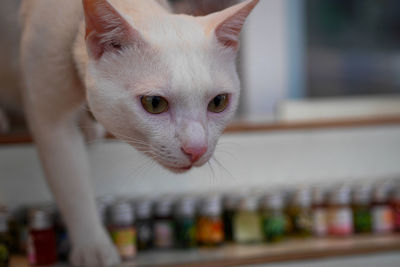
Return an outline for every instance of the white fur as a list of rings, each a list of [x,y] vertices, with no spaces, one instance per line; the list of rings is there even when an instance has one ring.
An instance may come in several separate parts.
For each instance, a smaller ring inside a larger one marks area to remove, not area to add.
[[[71,262],[75,265],[96,266],[111,265],[119,262],[119,258],[97,216],[92,188],[90,184],[90,172],[82,135],[77,127],[80,115],[86,102],[96,118],[107,130],[142,151],[167,168],[177,172],[188,166],[200,166],[207,162],[214,151],[219,136],[233,116],[238,104],[240,85],[235,69],[235,50],[220,44],[214,30],[221,23],[230,22],[232,16],[255,1],[247,1],[226,13],[222,12],[208,18],[198,18],[182,15],[172,15],[158,2],[150,0],[109,0],[112,7],[118,11],[119,18],[103,9],[104,0],[99,0],[98,10],[102,15],[102,20],[109,23],[110,31],[99,34],[101,46],[126,33],[121,25],[128,25],[136,33],[131,45],[124,45],[121,51],[107,51],[99,58],[95,58],[91,52],[93,48],[89,34],[86,47],[84,17],[81,0],[60,1],[48,0],[35,1],[25,0],[23,9],[22,70],[25,84],[24,99],[26,114],[39,151],[47,179],[67,224],[73,247]],[[139,98],[144,95],[164,96],[169,102],[169,111],[159,115],[151,115],[143,109]],[[208,103],[216,96],[223,93],[230,93],[230,104],[223,113],[215,114],[207,111]],[[183,147],[206,147],[208,151],[194,164],[183,151]],[[140,41],[141,46],[133,44]]]

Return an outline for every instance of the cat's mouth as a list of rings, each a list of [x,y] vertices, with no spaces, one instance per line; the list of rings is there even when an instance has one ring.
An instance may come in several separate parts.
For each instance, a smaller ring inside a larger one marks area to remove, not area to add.
[[[180,168],[182,170],[188,171],[189,170],[192,168],[192,165],[189,166]]]
[[[167,169],[175,173],[179,173],[178,174],[187,172],[193,168],[193,166],[191,165],[184,167],[175,167],[165,166]]]

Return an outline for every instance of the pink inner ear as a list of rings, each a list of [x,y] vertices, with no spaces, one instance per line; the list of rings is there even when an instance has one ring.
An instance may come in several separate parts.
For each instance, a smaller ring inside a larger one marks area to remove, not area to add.
[[[94,58],[98,59],[107,51],[113,51],[120,50],[122,46],[128,43],[134,43],[142,40],[139,33],[131,27],[131,26],[107,0],[83,0],[84,5],[86,28],[86,37],[88,48]]]
[[[215,32],[217,39],[223,46],[231,48],[237,50],[239,46],[239,39],[240,33],[242,29],[246,19],[259,1],[260,0],[254,0],[250,1],[247,1],[247,3],[242,3],[235,6],[219,13],[218,17],[222,17],[223,21],[216,27]]]
[[[237,49],[239,45],[239,37],[242,27],[243,27],[245,18],[242,20],[237,19],[235,15],[234,17],[229,19],[224,23],[220,24],[216,29],[216,35],[219,42],[226,47],[232,47],[235,49]]]
[[[92,32],[96,32],[98,34],[106,34],[124,25],[123,20],[120,14],[105,0],[84,0],[83,3],[85,13],[86,31],[86,37],[92,33]]]

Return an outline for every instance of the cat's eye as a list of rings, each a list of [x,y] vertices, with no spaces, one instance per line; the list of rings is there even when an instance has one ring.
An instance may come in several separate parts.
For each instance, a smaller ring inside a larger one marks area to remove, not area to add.
[[[141,98],[141,102],[144,109],[148,112],[152,114],[160,114],[165,112],[168,111],[168,103],[166,99],[162,97],[158,96],[142,96]]]
[[[227,94],[221,94],[219,95],[218,95],[210,101],[209,105],[208,106],[208,111],[214,113],[220,113],[224,111],[227,107],[229,103],[229,95]]]

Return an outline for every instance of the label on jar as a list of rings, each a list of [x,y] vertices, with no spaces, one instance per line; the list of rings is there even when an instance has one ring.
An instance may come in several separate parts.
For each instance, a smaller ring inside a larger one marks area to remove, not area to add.
[[[329,213],[329,233],[332,235],[348,235],[352,233],[353,231],[353,222],[352,213],[351,209],[347,207],[342,207],[344,208],[333,208]]]
[[[278,241],[284,236],[286,228],[286,222],[285,217],[281,214],[277,215],[272,215],[266,216],[263,220],[263,225],[264,235],[267,241]]]
[[[141,242],[146,243],[151,241],[152,237],[152,232],[151,225],[149,224],[139,224],[141,225],[137,225],[138,231],[138,240]]]
[[[174,244],[174,238],[173,225],[172,221],[168,220],[161,220],[154,223],[154,232],[155,238],[154,243],[156,247],[161,248],[171,248]]]
[[[211,244],[218,244],[224,241],[223,223],[222,220],[218,219],[213,219],[205,217],[201,217],[198,222],[197,233],[197,238],[200,243]]]
[[[393,231],[394,227],[394,218],[392,209],[387,205],[381,205],[383,206],[379,206],[373,207],[372,212],[373,226],[374,232],[379,233],[389,233]]]
[[[320,208],[316,209],[315,209],[313,213],[313,231],[315,235],[319,236],[323,236],[327,234],[327,213],[326,209]]]
[[[185,248],[190,247],[192,247],[196,245],[196,225],[194,219],[180,219],[177,223],[177,236],[176,234],[180,246]]]
[[[356,207],[353,212],[354,222],[355,231],[358,233],[370,233],[372,230],[372,219],[371,212],[368,207],[364,208],[360,207]]]
[[[111,236],[114,243],[120,255],[123,259],[128,259],[134,257],[136,254],[136,232],[134,228],[124,228],[120,229],[113,229],[111,232]]]
[[[303,234],[310,235],[312,230],[312,221],[311,214],[310,214],[307,212],[300,212],[296,218],[295,216],[294,224],[294,228],[298,233]]]

